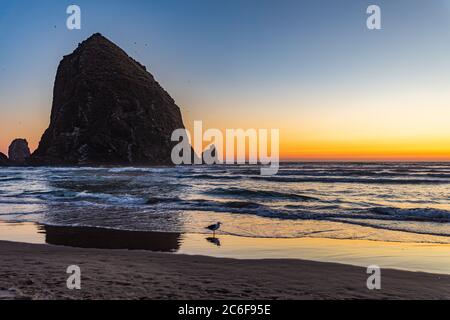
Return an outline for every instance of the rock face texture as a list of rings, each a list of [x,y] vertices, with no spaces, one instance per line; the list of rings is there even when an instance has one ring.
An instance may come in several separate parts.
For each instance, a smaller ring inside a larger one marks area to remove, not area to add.
[[[26,159],[30,157],[31,154],[29,149],[27,140],[25,139],[16,139],[14,140],[13,140],[9,147],[8,152],[9,160],[16,163],[24,163]]]
[[[64,57],[58,68],[54,88],[50,125],[43,135],[38,148],[33,154],[31,160],[31,164],[60,165],[84,165],[88,164],[101,165],[167,165],[173,164],[170,157],[172,148],[176,143],[170,141],[173,130],[184,127],[180,110],[168,93],[162,88],[146,68],[128,56],[123,50],[98,33],[81,43],[73,53]]]

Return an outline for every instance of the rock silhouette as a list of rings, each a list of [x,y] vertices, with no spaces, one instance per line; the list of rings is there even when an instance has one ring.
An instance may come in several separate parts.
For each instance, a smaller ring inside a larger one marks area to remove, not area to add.
[[[4,154],[0,152],[0,166],[6,166],[10,164],[8,157]]]
[[[180,110],[168,93],[163,89],[145,67],[130,57],[120,48],[100,34],[96,33],[80,44],[72,54],[65,56],[59,65],[54,86],[52,110],[49,128],[45,132],[36,151],[32,154],[31,163],[39,165],[84,165],[88,164],[101,165],[165,165],[172,164],[170,156],[172,148],[177,142],[170,142],[173,130],[184,127]]]
[[[27,140],[25,139],[17,139],[13,140],[9,147],[8,152],[8,156],[10,161],[16,163],[24,163],[26,159],[30,157],[31,154],[29,149]]]

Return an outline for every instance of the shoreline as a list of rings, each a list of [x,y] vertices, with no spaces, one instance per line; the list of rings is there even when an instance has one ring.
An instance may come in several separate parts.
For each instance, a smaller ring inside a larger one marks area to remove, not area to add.
[[[138,250],[134,251],[119,249],[88,249],[49,245],[0,241],[0,299],[187,299],[361,299],[450,299],[450,275],[444,275],[386,269],[382,269],[381,290],[367,290],[366,283],[368,275],[365,268],[348,265],[295,259],[238,259],[210,257],[195,255],[161,253]],[[82,275],[81,290],[67,290],[66,285],[67,276],[66,271],[68,266],[73,264],[80,265]]]
[[[87,227],[74,227],[45,225],[28,222],[0,222],[0,240],[6,241],[80,248],[104,249],[108,250],[123,249],[132,251],[139,250],[151,252],[166,252],[175,255],[185,255],[248,260],[281,259],[292,259],[342,264],[363,267],[371,265],[379,265],[382,269],[386,268],[407,271],[450,275],[450,244],[395,242],[389,242],[355,239],[299,238],[258,238],[219,234],[214,237],[208,234],[138,231],[128,231],[112,229]]]

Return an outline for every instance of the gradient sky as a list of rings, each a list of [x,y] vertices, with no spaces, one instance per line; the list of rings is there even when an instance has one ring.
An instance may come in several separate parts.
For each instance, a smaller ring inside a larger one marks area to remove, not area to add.
[[[95,32],[100,32],[125,50],[129,55],[144,64],[181,107],[186,126],[190,128],[195,120],[204,120],[204,127],[225,128],[280,128],[281,155],[284,159],[331,160],[450,160],[450,0],[393,0],[387,1],[341,0],[291,0],[229,0],[225,1],[197,0],[122,1],[0,0],[0,151],[5,153],[12,139],[18,137],[28,138],[31,149],[35,148],[49,121],[54,77],[62,56],[72,52],[80,42]],[[74,2],[82,9],[82,30],[69,31],[65,26],[67,16],[65,8]],[[382,30],[371,31],[366,28],[366,9],[369,4],[378,4],[382,11]]]

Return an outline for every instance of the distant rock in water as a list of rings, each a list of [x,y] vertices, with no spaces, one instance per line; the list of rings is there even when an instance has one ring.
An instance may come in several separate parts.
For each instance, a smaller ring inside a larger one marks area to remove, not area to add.
[[[8,156],[10,161],[17,163],[24,163],[26,159],[30,157],[31,154],[29,149],[27,140],[25,139],[17,139],[13,140],[9,147],[8,152]]]
[[[0,166],[6,166],[10,164],[10,162],[7,156],[4,154],[0,152]]]
[[[160,165],[171,164],[171,151],[176,142],[171,142],[171,134],[176,129],[184,127],[180,110],[168,93],[162,88],[146,68],[130,57],[120,48],[98,33],[81,43],[73,53],[64,57],[58,68],[54,88],[50,125],[43,135],[38,148],[32,155],[31,163],[39,165],[83,165],[87,164],[136,165]]]

